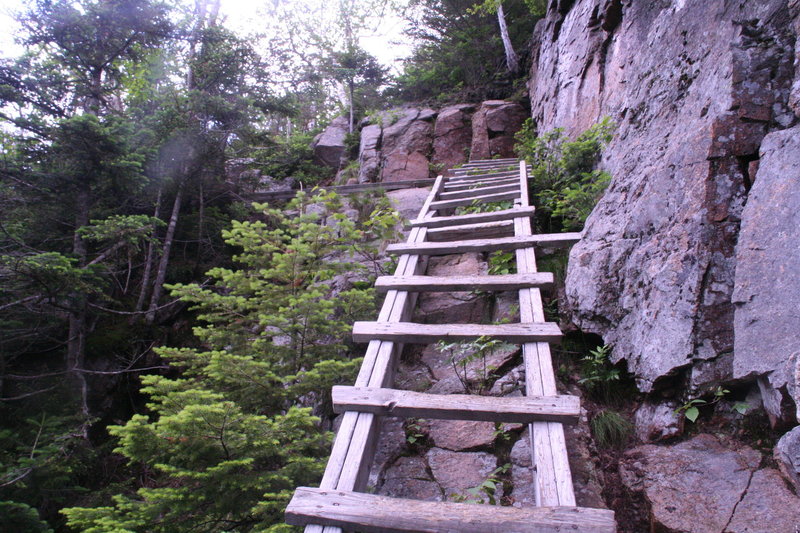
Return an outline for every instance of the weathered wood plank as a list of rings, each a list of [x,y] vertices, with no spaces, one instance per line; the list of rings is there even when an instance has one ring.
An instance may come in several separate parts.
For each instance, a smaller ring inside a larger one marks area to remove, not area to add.
[[[522,508],[443,502],[431,502],[396,498],[344,491],[332,491],[300,486],[296,491],[286,510],[285,519],[291,525],[303,525],[314,523],[337,526],[351,530],[370,533],[399,532],[408,531],[438,533],[448,532],[471,533],[562,533],[566,531],[600,533],[612,533],[616,531],[613,510],[572,507],[532,507]]]
[[[539,506],[575,505],[575,497],[562,424],[551,422],[535,422],[529,425],[533,465],[535,465],[534,482],[535,501]],[[549,344],[541,342],[523,344],[523,355],[526,372],[526,395],[545,395],[557,393]],[[535,288],[519,290],[520,313],[523,320],[537,322],[545,321],[540,289]],[[534,248],[516,250],[517,268],[518,272],[533,273],[537,271]],[[529,218],[515,218],[515,235],[525,236],[533,234]],[[520,166],[520,185],[527,183],[527,171]],[[520,201],[522,206],[528,204],[528,190],[524,189]]]
[[[409,222],[410,227],[419,227],[436,228],[474,223],[490,222],[504,220],[510,220],[516,218],[533,216],[535,209],[534,207],[525,207],[489,212],[453,216],[437,217],[426,219],[414,219]]]
[[[491,170],[495,169],[502,170],[513,170],[517,163],[517,161],[506,160],[506,161],[489,162],[485,163],[468,163],[458,168],[450,169],[449,173],[465,173],[478,170]]]
[[[506,162],[511,161],[509,162],[517,163],[520,159],[513,157],[506,158],[495,158],[475,159],[471,159],[467,162],[462,165],[483,164],[491,163]]]
[[[340,413],[349,410],[367,412],[385,416],[519,423],[530,423],[534,421],[555,421],[565,423],[575,422],[580,414],[580,400],[577,396],[561,395],[554,396],[496,397],[458,394],[440,395],[385,388],[334,386],[332,392],[334,411]]]
[[[354,323],[353,332],[353,338],[355,342],[366,342],[374,340],[395,341],[393,342],[430,344],[443,340],[450,341],[471,340],[484,336],[498,339],[513,343],[538,342],[560,342],[562,334],[557,324],[552,322],[536,323],[490,324],[423,324],[408,322],[382,323],[377,322],[359,321]]]
[[[455,241],[467,239],[488,239],[501,238],[513,236],[514,232],[514,226],[511,220],[474,224],[470,224],[431,229],[428,230],[427,239],[430,242],[438,242]]]
[[[519,181],[517,175],[512,175],[508,177],[484,179],[475,181],[447,183],[444,186],[444,191],[448,192],[460,190],[468,190],[476,187],[500,185],[505,184],[517,184]]]
[[[483,195],[490,194],[513,191],[519,187],[518,182],[514,182],[509,184],[495,185],[483,187],[477,186],[469,189],[449,192],[442,192],[439,196],[440,200],[445,200],[456,199],[474,196],[477,194]]]
[[[517,164],[519,160],[514,158],[504,158],[506,159],[490,160],[479,160],[467,162],[456,168],[451,169],[451,171],[459,171],[473,168],[492,167],[511,166]]]
[[[476,290],[501,291],[533,287],[551,287],[555,281],[552,273],[528,273],[524,274],[488,275],[434,276],[379,276],[374,284],[379,293],[392,290],[423,292],[466,291]]]
[[[483,195],[478,192],[469,197],[456,199],[435,201],[431,203],[431,210],[439,210],[462,206],[468,206],[474,203],[482,203],[497,202],[507,200],[511,200],[519,197],[519,190],[515,188],[513,191]]]
[[[472,170],[468,173],[462,173],[451,176],[446,182],[446,184],[461,183],[472,183],[476,181],[491,179],[499,179],[517,176],[517,170],[495,170],[489,169],[484,171]]]
[[[403,254],[438,255],[503,250],[514,250],[536,246],[554,248],[572,245],[580,239],[580,233],[560,233],[558,234],[545,234],[527,235],[493,239],[481,239],[436,243],[429,242],[413,243],[401,243],[389,245],[386,250],[390,253]]]
[[[354,490],[363,488],[371,465],[379,424],[379,417],[371,413],[348,412],[343,415],[320,486],[324,489]],[[360,370],[355,382],[356,386],[388,386],[392,380],[393,361],[403,346],[392,342],[374,341],[369,344]],[[413,309],[415,301],[414,294],[404,291],[388,291],[378,317],[379,322],[408,320]],[[419,256],[404,255],[399,258],[395,274],[401,276],[418,274],[418,269],[424,268],[424,262],[419,260]],[[444,180],[440,175],[436,180],[428,197],[419,212],[418,219],[423,220],[432,217],[429,206],[442,187]],[[408,238],[408,242],[420,242],[426,239],[427,227],[412,228]],[[323,527],[313,524],[306,527],[306,533],[342,533],[339,528],[331,526]]]

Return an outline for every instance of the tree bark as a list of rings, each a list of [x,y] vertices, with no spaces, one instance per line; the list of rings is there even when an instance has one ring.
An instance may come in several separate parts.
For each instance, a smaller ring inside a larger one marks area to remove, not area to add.
[[[155,243],[156,226],[154,221],[152,237],[148,245],[143,275],[141,282],[141,286],[134,311],[137,313],[143,311],[152,275],[152,271],[155,255],[156,241]],[[154,219],[159,219],[160,215],[162,195],[163,193],[163,185],[159,185],[154,213]],[[131,325],[135,321],[138,315],[133,315],[130,320]]]
[[[89,416],[88,397],[88,386],[85,377],[81,371],[84,365],[85,351],[87,312],[87,302],[86,295],[80,292],[74,292],[69,296],[72,301],[69,316],[69,321],[66,360],[66,369],[69,373],[68,375],[79,395],[80,410],[87,421]],[[79,268],[86,266],[88,253],[87,245],[78,231],[79,228],[88,225],[89,219],[91,189],[89,184],[85,182],[80,184],[75,203],[75,232],[73,236],[73,253],[77,259]],[[84,437],[88,426],[83,425]]]
[[[498,2],[497,13],[501,36],[505,52],[508,72],[512,74],[518,74],[520,67],[519,62],[519,58],[513,47],[506,24],[502,2]]]
[[[163,292],[163,285],[166,277],[166,273],[169,263],[169,257],[179,216],[184,189],[187,178],[185,176],[180,183],[173,204],[172,210],[165,237],[161,256],[158,267],[148,310],[145,318],[147,324],[151,324],[155,321],[156,311],[160,299]]]
[[[354,129],[354,82],[351,80],[349,83],[349,133],[352,134]]]

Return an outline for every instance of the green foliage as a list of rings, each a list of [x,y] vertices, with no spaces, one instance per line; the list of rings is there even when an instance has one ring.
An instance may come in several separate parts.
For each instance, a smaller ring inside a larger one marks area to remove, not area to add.
[[[590,422],[590,427],[596,443],[602,448],[620,448],[624,446],[633,431],[633,424],[618,412],[608,409],[603,409],[594,415]]]
[[[338,185],[343,185],[347,184],[351,180],[357,180],[359,175],[360,169],[360,165],[358,161],[350,161],[344,168],[339,171],[336,183]]]
[[[401,109],[394,108],[387,111],[375,110],[376,109],[366,111],[366,116],[370,123],[374,125],[378,125],[382,128],[388,127],[396,123],[401,118]]]
[[[47,523],[41,520],[37,511],[29,506],[24,504],[8,501],[0,501],[0,530],[10,532],[41,533],[52,533],[53,530],[49,527]]]
[[[353,42],[348,42],[343,50],[332,51],[323,63],[323,68],[335,79],[343,84],[347,90],[350,116],[350,131],[354,131],[353,117],[358,113],[364,112],[369,105],[377,101],[377,89],[384,83],[387,71],[374,56]]]
[[[611,352],[611,346],[605,345],[591,350],[588,355],[584,356],[581,360],[583,364],[583,377],[578,382],[591,390],[609,382],[618,381],[620,377],[619,370],[612,366],[609,360],[609,356]]]
[[[395,258],[387,261],[382,251],[386,243],[396,241],[403,236],[400,231],[403,219],[384,192],[379,190],[351,196],[349,200],[351,205],[358,210],[361,227],[361,242],[353,249],[363,263],[371,264],[371,275],[388,274],[394,271],[397,259]]]
[[[283,528],[283,510],[295,486],[315,483],[321,474],[330,436],[319,429],[319,419],[297,403],[320,401],[333,384],[352,381],[359,362],[343,342],[353,319],[374,308],[372,289],[353,289],[331,293],[332,278],[357,267],[346,260],[349,251],[364,235],[341,212],[341,203],[337,195],[321,192],[312,197],[301,193],[282,211],[259,204],[260,221],[235,223],[223,234],[228,244],[241,250],[234,258],[240,268],[215,268],[208,272],[209,284],[172,285],[172,293],[191,305],[202,325],[193,328],[201,348],[161,348],[157,352],[182,374],[180,378],[151,375],[142,378],[143,392],[149,396],[148,415],[136,415],[126,424],[108,428],[119,443],[117,450],[133,465],[146,465],[154,479],[134,494],[117,494],[111,506],[64,509],[70,526],[91,532],[132,531],[174,532],[183,531],[276,531]]]
[[[490,254],[488,258],[488,273],[491,275],[503,275],[516,273],[516,256],[514,251],[495,251]]]
[[[89,225],[78,229],[78,233],[86,240],[118,242],[123,241],[133,245],[137,244],[142,238],[149,238],[154,226],[161,227],[167,225],[159,219],[145,215],[113,215],[104,220],[91,220]]]
[[[504,1],[502,0],[484,0],[483,2],[474,4],[468,11],[469,13],[488,14],[495,14],[498,9],[498,5]],[[528,9],[531,15],[535,17],[540,17],[544,15],[547,7],[546,0],[524,0],[524,4]]]
[[[470,205],[464,206],[460,206],[456,209],[455,214],[459,215],[500,211],[512,208],[514,203],[510,201],[486,202],[482,202],[478,200],[474,200]]]
[[[479,101],[492,98],[506,98],[514,92],[514,86],[506,71],[503,45],[498,31],[496,18],[481,13],[469,12],[476,0],[414,0],[405,12],[407,23],[407,35],[415,45],[412,55],[404,63],[402,72],[393,86],[386,91],[386,95],[403,101],[435,100],[440,104],[458,101]],[[523,0],[507,0],[503,3],[511,41],[517,50],[523,50],[539,17],[533,16]]]
[[[512,345],[496,339],[482,336],[472,342],[456,342],[448,343],[440,340],[435,346],[440,353],[447,355],[447,360],[452,366],[460,382],[468,394],[481,394],[488,389],[493,373],[496,369],[490,365],[487,366],[487,360],[495,351],[507,349]]]
[[[633,392],[630,380],[624,379],[621,370],[615,367],[609,359],[611,352],[611,346],[605,345],[593,349],[580,359],[581,366],[580,371],[581,377],[578,382],[585,387],[594,400],[603,403],[613,405],[619,405],[629,394]]]
[[[310,187],[319,184],[332,175],[332,169],[314,163],[313,149],[311,147],[314,135],[310,132],[295,132],[287,138],[282,136],[272,138],[266,147],[253,151],[254,166],[262,170],[263,174],[277,180],[283,180],[287,178],[293,178],[305,186]]]
[[[593,169],[604,146],[611,140],[615,125],[606,117],[571,141],[560,127],[538,136],[530,118],[516,136],[515,152],[532,166],[530,177],[536,204],[539,209],[536,216],[549,229],[558,227],[568,230],[580,229],[610,181],[611,176],[606,172]],[[540,213],[546,218],[542,220]]]
[[[422,442],[427,436],[423,427],[424,419],[409,419],[404,426],[406,437],[406,441],[411,445],[415,445]]]
[[[466,490],[466,495],[456,495],[453,497],[454,501],[473,504],[487,503],[491,505],[497,505],[498,503],[496,496],[498,484],[502,483],[502,478],[511,468],[511,463],[506,463],[491,472],[485,481],[476,486]]]
[[[92,187],[97,194],[108,195],[133,194],[141,190],[145,183],[143,172],[145,155],[137,150],[131,124],[126,120],[113,116],[100,118],[91,114],[75,116],[61,121],[54,131],[52,148],[48,153],[48,170],[54,173],[55,182],[51,185],[57,190],[68,193],[88,185]]]
[[[692,422],[696,422],[700,414],[700,408],[704,406],[710,406],[719,403],[731,391],[720,386],[713,391],[712,398],[708,400],[701,398],[694,398],[688,400],[674,411],[677,415],[683,413],[684,417]],[[735,402],[732,407],[734,411],[741,415],[745,415],[749,409],[749,405],[744,402]]]

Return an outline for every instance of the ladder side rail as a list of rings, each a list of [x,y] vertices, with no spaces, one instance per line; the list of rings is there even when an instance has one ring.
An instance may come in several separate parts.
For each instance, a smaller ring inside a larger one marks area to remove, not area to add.
[[[354,490],[366,481],[376,442],[380,418],[373,414],[348,411],[343,414],[341,423],[319,489],[332,490]],[[382,387],[390,384],[395,359],[402,347],[396,343],[383,341],[371,341],[356,380],[356,385]],[[392,290],[387,292],[377,321],[403,321],[412,311],[418,295],[405,291]],[[394,275],[415,275],[424,264],[424,259],[416,255],[403,255],[399,259]],[[427,220],[433,216],[430,206],[442,189],[444,178],[440,175],[436,180],[418,215],[418,219]],[[305,533],[342,533],[341,528],[311,524],[305,527]],[[409,234],[408,242],[422,242],[426,239],[427,227],[414,227]]]
[[[535,501],[538,506],[575,506],[575,499],[562,424],[553,422],[535,422],[529,425],[534,476]],[[523,355],[526,372],[526,395],[542,395],[557,394],[549,343],[541,342],[523,344]],[[526,288],[519,291],[520,309],[520,317],[522,322],[545,322],[540,289],[536,288]],[[521,273],[532,273],[537,272],[534,248],[516,249],[517,271]],[[524,162],[520,162],[520,206],[528,206],[529,200],[527,170]],[[523,236],[532,235],[530,218],[516,218],[515,223],[515,235]]]

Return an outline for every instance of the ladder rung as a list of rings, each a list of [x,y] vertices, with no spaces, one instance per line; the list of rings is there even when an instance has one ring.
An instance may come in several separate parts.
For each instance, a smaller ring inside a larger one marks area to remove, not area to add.
[[[465,163],[466,165],[473,164],[495,163],[502,162],[510,161],[515,162],[519,161],[519,159],[514,157],[509,157],[505,158],[498,158],[476,159],[472,159]]]
[[[548,421],[564,423],[574,423],[580,415],[580,399],[576,396],[567,395],[547,396],[499,397],[458,394],[439,395],[394,389],[371,387],[334,386],[332,392],[333,406],[336,413],[348,411],[370,412],[381,416],[412,417],[439,419],[517,423],[527,424],[536,421]]]
[[[454,170],[459,170],[467,168],[483,167],[488,166],[488,167],[499,166],[507,166],[519,163],[519,160],[515,158],[503,158],[505,159],[485,160],[480,160],[470,161],[461,165],[460,167],[453,169]]]
[[[472,223],[491,222],[533,216],[535,212],[535,208],[530,206],[490,212],[478,213],[463,215],[436,217],[428,219],[416,219],[409,222],[410,227],[421,227],[436,228],[460,225]]]
[[[485,172],[476,172],[472,169],[473,174],[457,174],[448,178],[446,183],[466,183],[484,179],[496,179],[513,176],[519,176],[519,169],[513,169],[511,170],[497,170],[495,171],[489,170]]]
[[[371,532],[401,532],[405,531],[479,533],[552,533],[569,531],[599,533],[612,533],[616,531],[613,510],[573,507],[517,507],[444,502],[435,502],[386,497],[372,494],[304,487],[298,487],[286,510],[284,519],[291,525],[302,526],[312,524],[339,527],[348,530]]]
[[[375,288],[380,292],[385,292],[389,290],[403,290],[413,292],[463,291],[480,290],[487,290],[502,291],[536,287],[540,288],[549,287],[554,283],[554,277],[552,273],[546,272],[537,273],[494,275],[446,276],[382,276],[377,278]]]
[[[580,240],[580,233],[557,233],[555,234],[539,234],[527,236],[518,236],[493,239],[480,239],[446,242],[399,243],[390,245],[386,249],[388,253],[403,254],[430,255],[439,255],[504,250],[512,250],[534,246],[554,248],[571,245]]]
[[[367,342],[374,340],[391,341],[401,343],[431,344],[440,341],[452,341],[473,340],[484,336],[513,343],[546,342],[558,343],[563,335],[555,322],[538,322],[503,324],[424,324],[409,322],[380,322],[358,321],[353,325],[353,341],[358,342]]]
[[[454,173],[462,173],[479,170],[513,170],[519,166],[519,161],[508,161],[506,162],[501,162],[489,164],[479,164],[465,165],[459,168],[449,170]]]
[[[520,177],[516,176],[506,177],[499,179],[490,178],[490,179],[462,182],[456,182],[451,185],[445,183],[444,188],[445,192],[449,192],[474,189],[480,187],[520,183]]]
[[[520,195],[519,187],[515,190],[501,193],[474,196],[450,200],[435,201],[430,204],[431,210],[438,210],[461,206],[466,206],[471,205],[475,202],[479,203],[496,202],[506,200],[510,200],[518,198]]]
[[[513,220],[508,220],[477,224],[470,224],[440,228],[429,229],[426,235],[427,240],[431,242],[440,242],[479,238],[483,239],[500,238],[514,235],[514,224]]]
[[[519,184],[518,181],[507,184],[494,185],[479,187],[477,186],[473,188],[463,190],[443,192],[439,196],[440,200],[445,200],[462,198],[474,196],[476,194],[491,194],[519,190]]]

